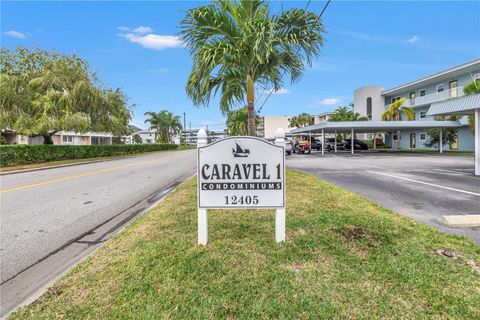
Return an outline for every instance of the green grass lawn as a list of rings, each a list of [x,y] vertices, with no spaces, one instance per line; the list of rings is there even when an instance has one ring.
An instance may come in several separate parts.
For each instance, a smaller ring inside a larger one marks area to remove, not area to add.
[[[463,238],[447,235],[383,208],[354,194],[303,173],[287,171],[287,242],[282,244],[274,243],[274,215],[272,210],[211,210],[209,214],[209,244],[205,247],[197,246],[196,203],[196,180],[190,180],[164,199],[158,206],[142,216],[94,254],[63,277],[36,302],[14,314],[13,319],[209,319],[213,318],[242,319],[378,319],[392,318],[415,319],[480,319],[480,247]],[[455,258],[445,257],[438,252],[445,249],[453,251]]]
[[[63,160],[44,162],[31,163],[18,165],[2,166],[0,168],[0,172],[9,172],[13,171],[34,169],[50,167],[81,163],[95,161],[109,160],[125,158],[139,156],[144,155],[148,153],[154,153],[152,152],[144,152],[140,153],[124,155],[108,157],[101,157],[78,159],[73,159]],[[176,151],[180,151],[184,150],[195,149],[195,146],[190,146],[180,145],[177,149],[173,150],[166,150],[156,151],[154,152]]]

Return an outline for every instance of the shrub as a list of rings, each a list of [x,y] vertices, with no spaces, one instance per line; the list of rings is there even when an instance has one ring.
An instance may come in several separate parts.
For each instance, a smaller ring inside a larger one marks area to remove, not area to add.
[[[173,150],[178,148],[178,145],[170,144],[134,144],[130,145],[0,145],[0,165],[4,166],[40,162],[46,162],[59,160],[78,159],[100,157],[106,157],[133,154],[144,152],[150,152],[166,150]]]

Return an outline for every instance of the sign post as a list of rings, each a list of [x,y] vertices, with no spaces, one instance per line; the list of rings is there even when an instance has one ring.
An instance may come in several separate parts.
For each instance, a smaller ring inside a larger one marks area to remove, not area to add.
[[[280,242],[285,242],[285,132],[279,128],[275,133],[275,144],[256,137],[230,137],[208,144],[206,132],[201,128],[197,135],[198,223],[198,245],[204,245],[208,244],[208,208],[275,208],[275,241]]]
[[[208,213],[206,208],[202,208],[198,207],[198,245],[206,245],[208,241]],[[208,142],[208,138],[206,133],[203,128],[198,131],[197,136],[197,153],[200,147],[207,146]]]
[[[276,242],[284,242],[285,240],[285,224],[286,216],[285,207],[276,209],[275,214],[275,238]],[[278,128],[274,134],[275,138],[275,144],[285,149],[285,133],[283,129],[279,128]]]

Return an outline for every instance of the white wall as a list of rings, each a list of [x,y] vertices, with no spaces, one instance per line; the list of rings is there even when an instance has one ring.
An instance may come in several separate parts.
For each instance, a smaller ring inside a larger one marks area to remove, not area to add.
[[[264,137],[267,138],[273,138],[274,136],[275,131],[279,128],[281,128],[287,133],[294,129],[289,127],[290,121],[291,116],[270,116],[266,115],[265,117],[264,115]]]
[[[372,120],[381,120],[382,115],[385,110],[385,100],[381,93],[385,88],[378,86],[366,86],[355,90],[354,93],[354,112],[358,113],[362,116],[367,116],[367,98],[370,97],[372,98]]]

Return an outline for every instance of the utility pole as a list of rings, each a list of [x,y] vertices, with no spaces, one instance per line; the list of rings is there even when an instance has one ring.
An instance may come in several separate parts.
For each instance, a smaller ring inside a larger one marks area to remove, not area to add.
[[[184,140],[184,145],[186,145],[186,114],[184,111],[183,116],[183,131],[182,129],[183,135],[182,133]]]
[[[208,125],[206,125],[206,129],[207,139],[208,142],[209,131],[208,130]]]

